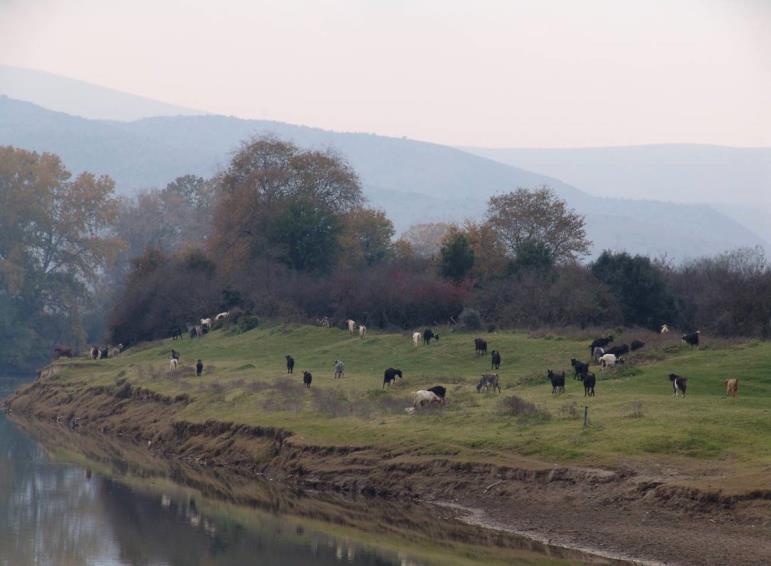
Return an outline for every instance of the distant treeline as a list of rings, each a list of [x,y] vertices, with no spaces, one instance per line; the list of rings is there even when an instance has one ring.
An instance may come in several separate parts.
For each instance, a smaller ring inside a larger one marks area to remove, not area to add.
[[[110,178],[83,174],[73,180],[56,156],[0,147],[0,355],[6,366],[20,367],[46,359],[54,342],[81,348],[88,343],[133,343],[168,336],[171,330],[224,310],[299,321],[354,318],[374,328],[408,328],[459,321],[471,328],[482,324],[506,327],[638,325],[654,329],[665,323],[686,330],[700,330],[726,336],[768,336],[771,331],[771,272],[760,249],[745,249],[680,265],[607,251],[592,263],[582,262],[589,250],[583,219],[547,188],[521,189],[489,199],[486,218],[460,226],[430,224],[415,226],[395,241],[392,222],[380,211],[367,208],[357,175],[341,157],[330,152],[303,151],[288,142],[259,137],[244,144],[221,174],[213,178],[181,177],[162,189],[146,191],[131,199],[116,199]]]

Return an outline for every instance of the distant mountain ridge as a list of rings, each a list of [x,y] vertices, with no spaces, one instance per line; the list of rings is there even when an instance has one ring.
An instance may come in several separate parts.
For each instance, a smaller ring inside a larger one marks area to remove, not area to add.
[[[384,209],[400,231],[415,223],[433,221],[459,221],[483,216],[489,196],[521,187],[549,186],[587,219],[587,233],[594,243],[594,255],[607,248],[679,259],[707,255],[741,246],[764,245],[761,239],[739,223],[706,206],[595,197],[557,179],[518,168],[439,144],[367,134],[343,133],[281,123],[216,116],[186,116],[147,118],[128,122],[87,119],[48,110],[31,103],[0,97],[0,144],[57,153],[73,171],[87,170],[112,175],[124,195],[143,188],[162,186],[179,175],[191,173],[209,177],[227,164],[230,156],[244,140],[255,135],[271,134],[309,148],[331,148],[345,157],[360,175],[366,196],[373,205]]]
[[[128,121],[153,116],[205,114],[204,112],[158,101],[81,81],[41,71],[0,65],[0,95],[5,95],[11,98],[28,101],[52,110],[93,119]]]

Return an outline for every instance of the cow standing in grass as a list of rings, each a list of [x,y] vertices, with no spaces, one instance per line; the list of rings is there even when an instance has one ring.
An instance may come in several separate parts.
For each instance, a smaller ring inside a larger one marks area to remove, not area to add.
[[[669,374],[669,380],[671,381],[673,388],[673,396],[677,397],[679,393],[679,395],[683,397],[685,396],[687,387],[687,378],[681,376],[676,374]]]
[[[493,350],[491,354],[491,369],[496,370],[500,369],[501,361],[501,356],[499,352],[494,350]]]
[[[295,362],[294,358],[290,355],[286,355],[285,357],[286,361],[287,373],[292,375]]]
[[[558,374],[549,369],[547,372],[547,376],[552,386],[552,395],[560,394],[565,392],[565,373],[564,371]]]
[[[395,381],[397,377],[401,379],[403,376],[401,369],[389,368],[384,371],[383,390],[387,384],[390,388],[391,383]]]
[[[303,382],[306,388],[310,388],[311,387],[312,379],[312,375],[309,371],[304,371],[303,374]]]

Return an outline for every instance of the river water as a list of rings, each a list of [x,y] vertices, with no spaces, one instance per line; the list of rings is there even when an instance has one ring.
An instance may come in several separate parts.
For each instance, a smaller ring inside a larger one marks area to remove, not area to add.
[[[319,565],[334,564],[367,565],[566,563],[583,562],[592,558],[497,533],[481,535],[451,518],[437,518],[434,511],[390,503],[332,501],[286,496],[254,481],[237,485],[223,477],[204,478],[193,471],[158,472],[122,459],[117,449],[68,443],[77,433],[36,432],[12,421],[0,412],[0,566],[52,565],[57,566],[104,565]],[[0,399],[16,384],[0,380]]]

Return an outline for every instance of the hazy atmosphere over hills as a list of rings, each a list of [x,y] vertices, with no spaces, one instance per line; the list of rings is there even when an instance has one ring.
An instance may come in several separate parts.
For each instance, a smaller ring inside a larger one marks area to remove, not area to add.
[[[416,222],[457,221],[482,216],[489,196],[516,188],[548,185],[587,218],[588,233],[594,244],[594,254],[606,248],[680,259],[709,254],[741,246],[766,245],[761,237],[729,214],[743,203],[737,197],[729,210],[701,205],[697,190],[683,191],[682,203],[663,202],[672,186],[678,184],[694,166],[693,151],[678,162],[685,149],[679,146],[664,146],[644,160],[634,148],[573,152],[566,150],[471,150],[475,153],[427,142],[358,133],[343,133],[277,122],[208,115],[152,116],[185,110],[46,73],[5,69],[0,75],[0,94],[20,93],[49,106],[68,109],[69,113],[58,112],[9,96],[0,99],[0,143],[59,154],[73,171],[89,170],[108,174],[116,180],[119,192],[127,195],[143,188],[160,187],[186,172],[207,177],[219,171],[242,141],[256,135],[271,134],[305,147],[332,148],[349,160],[361,178],[370,203],[385,210],[400,232]],[[762,182],[768,165],[768,155],[762,151],[709,148],[721,165],[721,180],[730,177],[732,163],[752,161],[753,166],[735,174],[744,187]],[[714,188],[720,185],[718,178],[706,176],[712,180],[702,202],[716,201]],[[618,154],[629,156],[647,176],[613,158]],[[629,199],[642,194],[660,197],[662,201]],[[102,115],[111,119],[88,119],[77,115]],[[696,159],[707,160],[702,151]],[[668,166],[656,168],[659,161]]]

